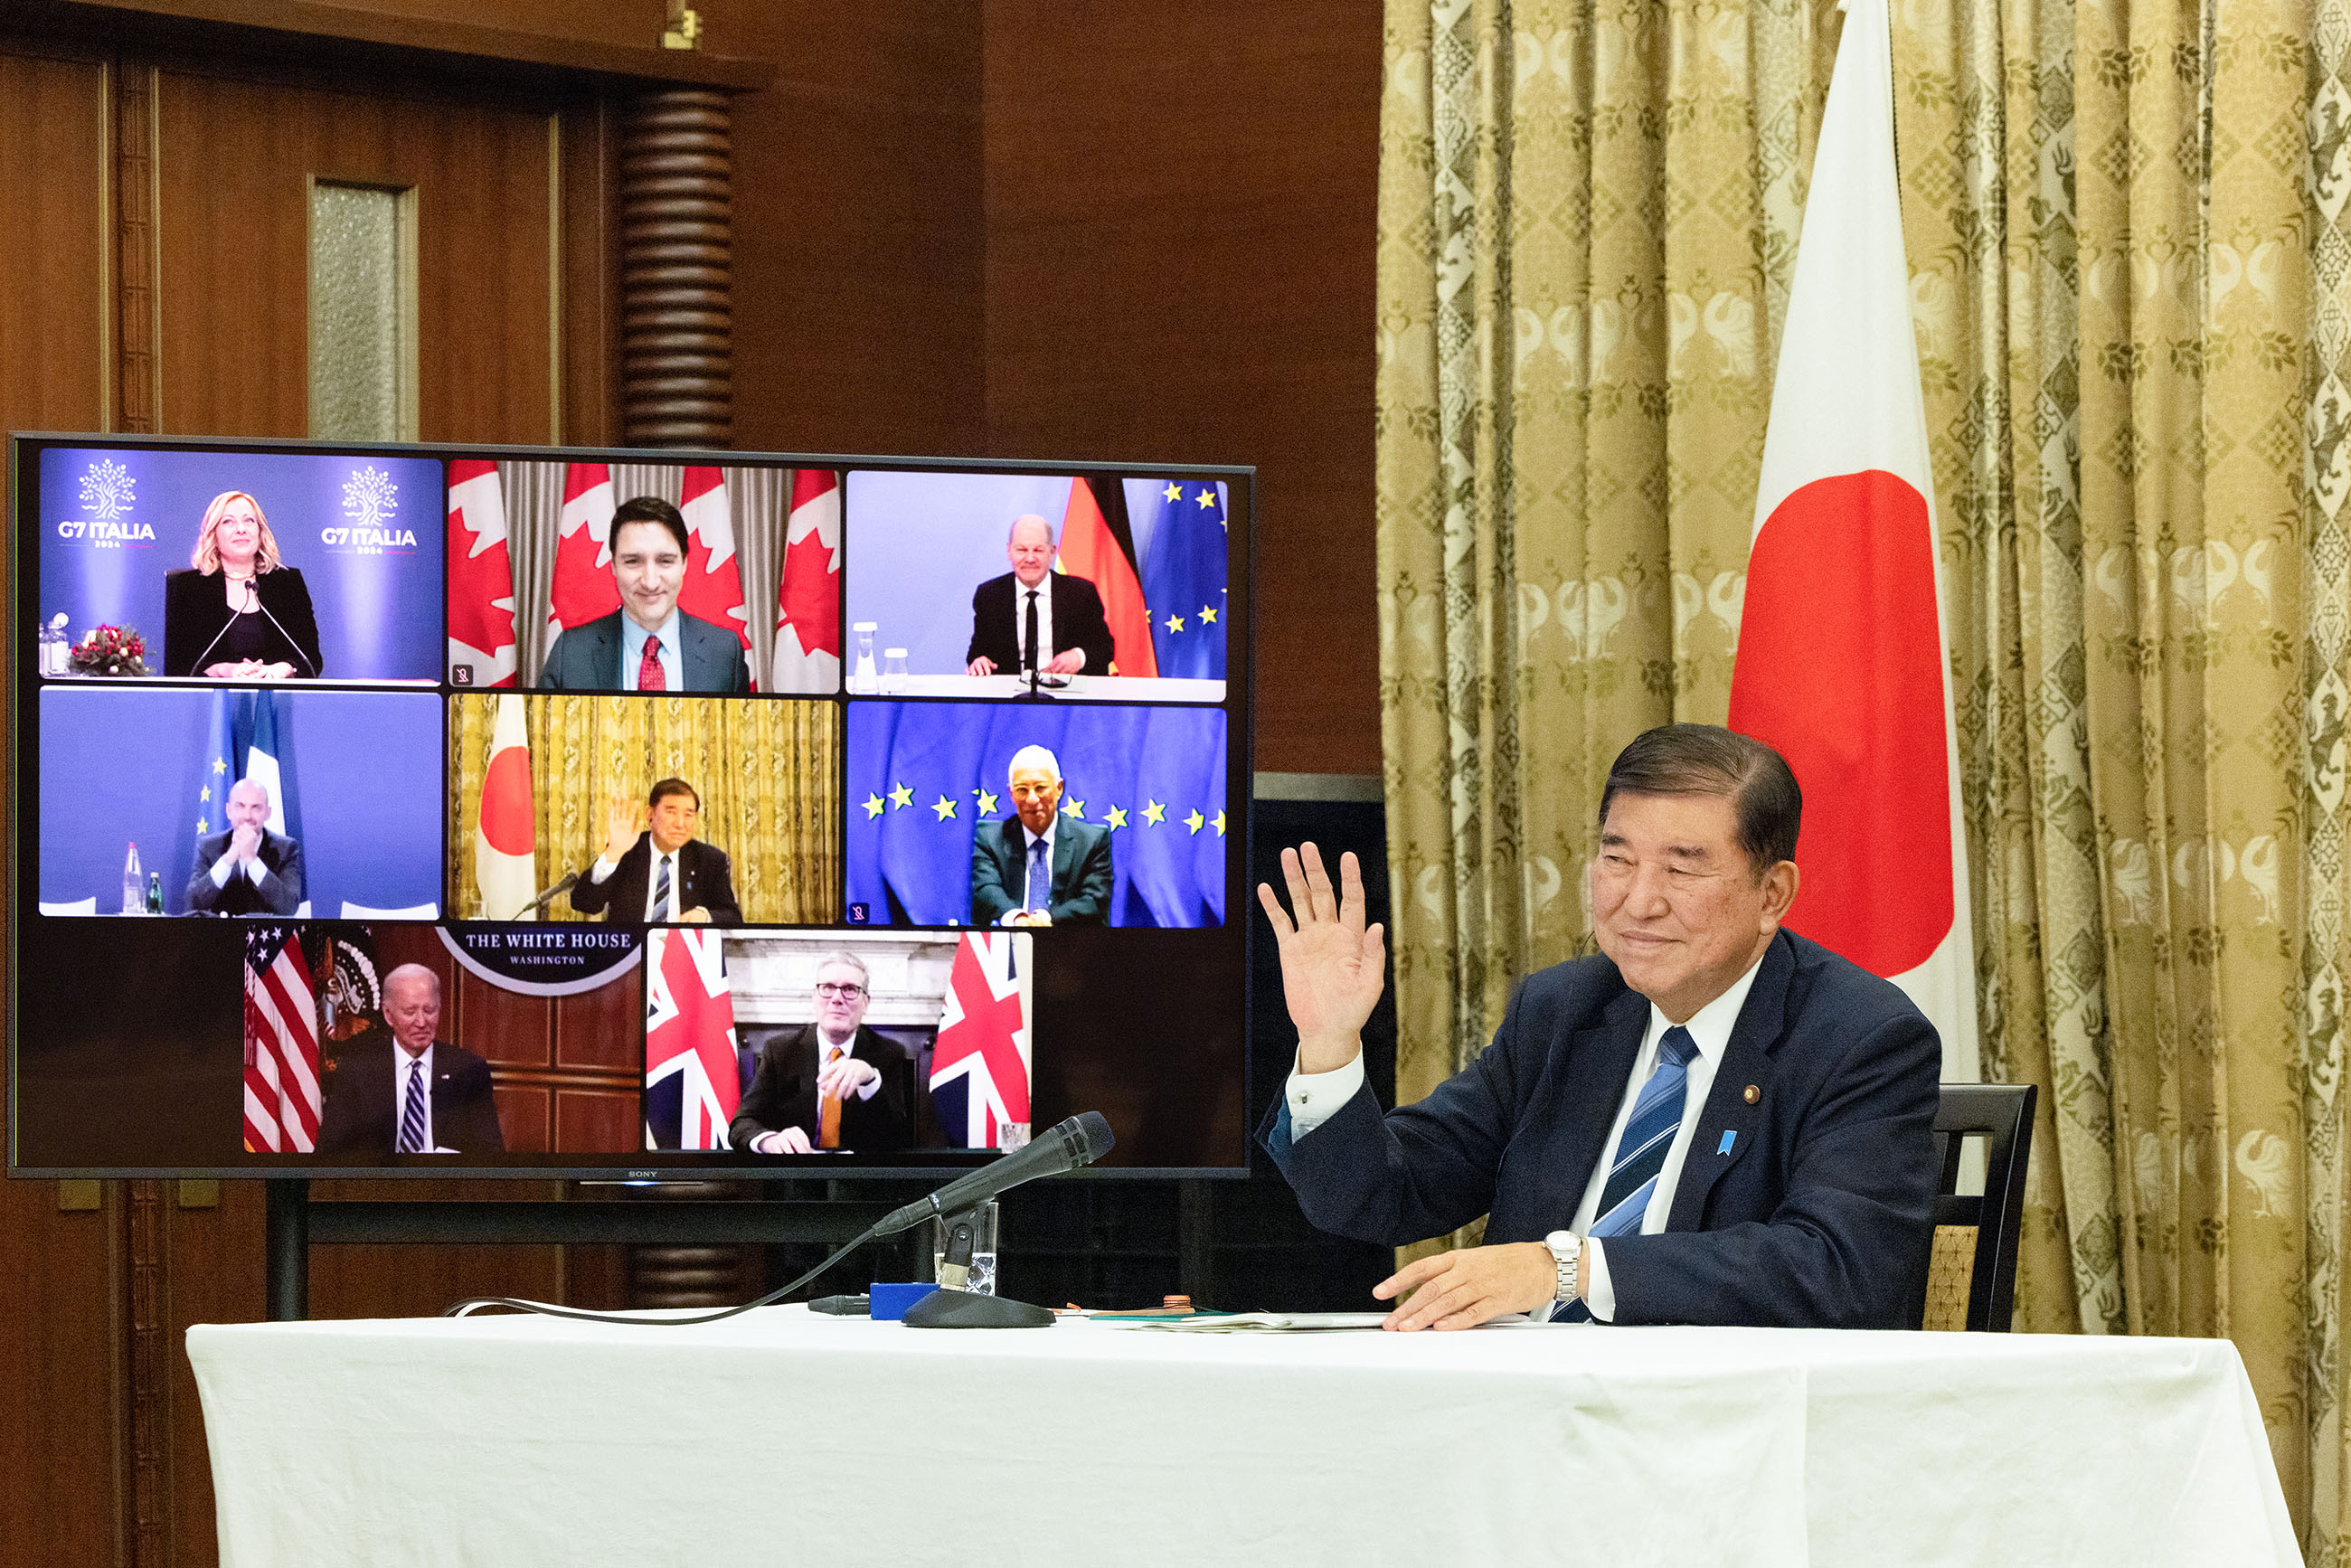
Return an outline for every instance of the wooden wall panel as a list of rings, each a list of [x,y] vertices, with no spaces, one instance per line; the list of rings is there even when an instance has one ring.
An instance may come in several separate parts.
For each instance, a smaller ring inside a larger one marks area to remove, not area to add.
[[[613,1071],[637,1071],[643,1066],[643,993],[641,986],[616,986],[556,999],[556,1058],[559,1067]]]
[[[110,402],[108,344],[110,236],[106,74],[99,62],[15,52],[18,47],[0,39],[0,231],[12,236],[7,282],[0,290],[0,430],[89,430],[99,428]]]
[[[423,102],[165,69],[160,78],[162,430],[184,434],[298,436],[308,433],[307,294],[309,178],[416,189],[420,437],[424,440],[546,442],[555,428],[549,210],[552,144],[548,115],[479,104]]]
[[[1374,517],[1374,238],[1382,29],[1379,8],[1355,0],[1166,0],[1072,8],[1045,0],[992,0],[986,9],[986,353],[990,447],[998,455],[1253,463],[1259,465],[1257,768],[1377,774],[1380,770]]]

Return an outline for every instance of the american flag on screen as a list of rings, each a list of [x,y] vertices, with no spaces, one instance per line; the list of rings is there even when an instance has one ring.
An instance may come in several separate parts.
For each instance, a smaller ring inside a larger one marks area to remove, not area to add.
[[[314,1151],[320,1119],[319,1032],[309,972],[293,926],[261,926],[247,931],[245,977],[244,1147],[249,1153],[305,1154]]]
[[[646,1147],[660,1149],[728,1149],[727,1130],[740,1102],[741,1078],[731,994],[725,969],[720,932],[656,928],[647,940]]]
[[[958,942],[934,1051],[930,1086],[940,1124],[949,1141],[972,1148],[1018,1147],[1029,1123],[1030,1044],[1026,989],[1022,981],[1028,937],[1023,933],[965,934]],[[1016,1128],[1011,1141],[1005,1140],[1008,1124]]]

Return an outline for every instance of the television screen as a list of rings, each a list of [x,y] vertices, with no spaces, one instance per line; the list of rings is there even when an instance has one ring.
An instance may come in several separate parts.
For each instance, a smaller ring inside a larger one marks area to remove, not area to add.
[[[1245,1170],[1251,470],[17,435],[9,439],[9,517],[15,531],[8,1166],[25,1176],[482,1175],[816,1176],[930,1173],[986,1162],[1080,1110],[1104,1113],[1118,1138],[1104,1169],[1189,1176]]]

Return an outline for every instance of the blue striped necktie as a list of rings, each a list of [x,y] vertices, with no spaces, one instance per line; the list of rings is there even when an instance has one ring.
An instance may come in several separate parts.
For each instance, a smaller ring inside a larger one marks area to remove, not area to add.
[[[666,853],[657,857],[657,873],[651,919],[654,923],[665,922],[671,918],[672,886],[671,858]]]
[[[1661,1038],[1657,1062],[1640,1092],[1625,1127],[1587,1238],[1608,1238],[1639,1232],[1664,1163],[1681,1124],[1687,1103],[1687,1062],[1696,1052],[1695,1042],[1684,1027],[1671,1026]],[[1580,1299],[1555,1311],[1556,1321],[1588,1321],[1590,1311]]]
[[[1024,908],[1034,911],[1046,909],[1049,905],[1050,873],[1046,862],[1047,841],[1040,838],[1030,845],[1029,859],[1025,889]]]
[[[423,1095],[423,1068],[421,1055],[407,1060],[408,1073],[399,1142],[399,1153],[421,1153],[425,1151],[425,1104]]]

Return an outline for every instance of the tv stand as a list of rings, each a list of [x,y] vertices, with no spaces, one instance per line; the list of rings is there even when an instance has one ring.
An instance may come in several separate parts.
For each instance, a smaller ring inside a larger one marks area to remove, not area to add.
[[[311,1201],[307,1177],[274,1177],[266,1180],[265,1271],[266,1319],[272,1322],[307,1318],[308,1250],[315,1245],[387,1244],[553,1244],[746,1245],[789,1242],[845,1243],[890,1211],[880,1202],[809,1200],[654,1202],[598,1199],[555,1201]]]

